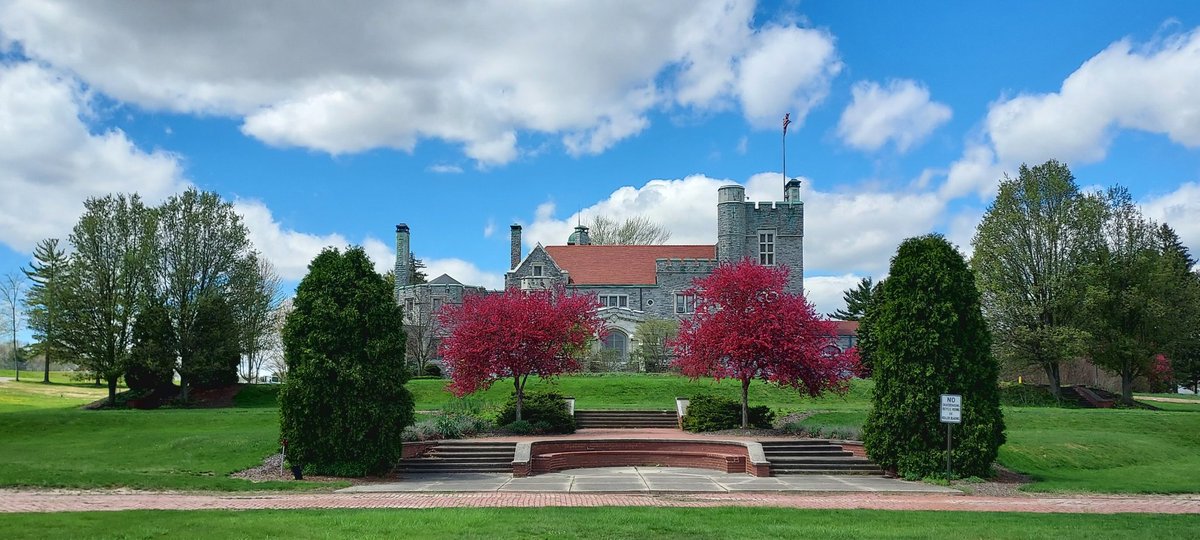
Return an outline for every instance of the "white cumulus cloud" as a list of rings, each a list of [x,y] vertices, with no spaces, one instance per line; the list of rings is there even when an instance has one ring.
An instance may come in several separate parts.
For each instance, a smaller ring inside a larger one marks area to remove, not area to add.
[[[807,113],[827,96],[832,79],[840,72],[842,65],[837,57],[833,37],[826,32],[814,29],[775,26],[764,29],[754,37],[751,47],[739,64],[737,90],[744,113],[753,126],[767,128],[781,128],[783,113],[790,112],[797,129],[802,125]]]
[[[140,150],[119,128],[93,133],[84,120],[94,116],[91,96],[72,78],[51,69],[31,63],[0,64],[0,241],[19,252],[29,252],[39,240],[50,237],[65,239],[83,211],[85,198],[117,192],[139,193],[147,204],[154,204],[186,186],[178,156],[166,152]]]
[[[931,100],[929,90],[914,80],[890,80],[885,87],[873,81],[859,81],[852,86],[852,101],[843,112],[836,131],[848,146],[867,151],[877,151],[891,141],[899,153],[903,153],[923,141],[938,127],[950,120],[952,113],[948,106]]]
[[[652,111],[682,106],[701,111],[738,107],[754,126],[772,125],[789,109],[797,121],[826,95],[830,80],[841,67],[829,32],[773,23],[756,26],[753,0],[620,0],[608,2],[543,2],[532,0],[480,0],[469,3],[372,1],[304,4],[223,0],[201,3],[46,0],[0,3],[0,34],[9,46],[34,60],[68,71],[100,93],[146,109],[242,118],[242,132],[273,146],[307,148],[338,155],[382,148],[412,152],[421,140],[434,139],[457,145],[480,166],[503,164],[521,157],[524,134],[541,134],[560,139],[571,155],[596,154],[647,129]]]
[[[1039,163],[1052,158],[1065,162],[1082,163],[1103,160],[1116,129],[1131,129],[1164,134],[1172,141],[1190,148],[1200,147],[1200,28],[1187,33],[1173,35],[1151,43],[1136,44],[1127,38],[1114,43],[1087,61],[1065,79],[1058,92],[1043,94],[1024,94],[992,104],[987,117],[987,130],[1000,160],[1006,163]]]

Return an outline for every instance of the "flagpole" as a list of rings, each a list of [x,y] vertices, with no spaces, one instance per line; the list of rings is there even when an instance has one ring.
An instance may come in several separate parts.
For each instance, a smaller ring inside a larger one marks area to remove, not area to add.
[[[782,170],[784,183],[787,184],[788,178],[786,172],[786,140],[787,128],[790,123],[790,113],[786,113],[783,122],[782,145]]]

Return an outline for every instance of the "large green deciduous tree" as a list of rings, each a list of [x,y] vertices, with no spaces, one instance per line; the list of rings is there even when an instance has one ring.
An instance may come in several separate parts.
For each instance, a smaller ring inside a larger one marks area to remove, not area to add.
[[[25,298],[25,308],[29,327],[38,343],[37,349],[45,358],[43,383],[50,383],[49,375],[51,363],[64,348],[61,341],[62,291],[66,275],[68,260],[56,237],[40,241],[35,248],[30,268],[22,270],[32,283]]]
[[[1168,224],[1162,223],[1158,230],[1159,247],[1164,259],[1168,280],[1177,283],[1175,295],[1177,326],[1180,333],[1174,337],[1166,354],[1170,360],[1172,372],[1175,376],[1174,383],[1191,388],[1195,392],[1200,384],[1200,269],[1195,270],[1197,262],[1183,244],[1178,235]]]
[[[249,382],[257,382],[275,331],[281,303],[281,280],[271,263],[256,252],[252,252],[238,262],[230,285],[231,303],[238,330],[238,338],[242,360],[239,371],[242,378]]]
[[[1062,361],[1077,357],[1084,351],[1087,338],[1082,321],[1083,265],[1094,248],[1093,241],[1099,228],[1099,205],[1096,198],[1081,194],[1068,167],[1055,160],[1031,168],[1022,164],[1017,178],[1006,178],[1001,182],[998,195],[985,214],[976,231],[971,266],[975,272],[982,298],[983,309],[996,340],[996,351],[1002,361],[1014,366],[1035,366],[1044,370],[1055,398],[1060,394],[1060,365]]]
[[[670,365],[674,357],[674,352],[669,343],[678,335],[679,323],[677,319],[649,319],[638,325],[633,338],[638,344],[630,356],[640,365],[642,372],[662,372]]]
[[[308,273],[299,284],[283,333],[288,376],[280,395],[282,437],[287,440],[287,460],[313,473],[352,476],[385,472],[400,458],[401,430],[413,420],[413,399],[404,385],[408,377],[403,362],[405,341],[400,310],[386,281],[376,272],[362,248],[352,247],[343,253],[329,247],[311,262]]]
[[[22,351],[17,342],[17,336],[23,323],[24,313],[23,305],[25,297],[25,282],[20,273],[10,273],[0,277],[0,324],[0,329],[4,329],[11,339],[11,362],[16,371],[16,380],[20,381],[20,373],[23,363]]]
[[[117,382],[125,370],[132,339],[132,327],[147,292],[153,266],[152,240],[155,226],[153,212],[145,207],[138,196],[117,194],[85,200],[85,211],[69,237],[74,252],[69,265],[63,291],[62,344],[83,366],[107,382],[110,404],[115,398]]]
[[[193,376],[199,368],[193,365],[198,349],[210,346],[194,334],[201,298],[207,295],[225,296],[240,260],[247,256],[250,247],[246,229],[230,203],[224,201],[215,193],[190,189],[170,198],[157,209],[158,224],[156,237],[158,294],[165,300],[177,339],[177,369],[181,377],[181,398],[187,399]],[[232,369],[236,375],[236,364]]]
[[[962,394],[962,423],[955,428],[953,460],[957,474],[987,476],[1005,437],[997,383],[998,369],[991,352],[991,337],[981,311],[980,298],[972,273],[960,253],[940,235],[931,235],[905,240],[892,260],[889,275],[864,324],[869,327],[870,339],[859,346],[868,349],[874,365],[873,406],[864,429],[864,440],[868,456],[883,467],[910,477],[924,477],[944,468],[946,427],[939,421],[940,394]]]
[[[1158,226],[1143,216],[1125,188],[1113,187],[1105,194],[1106,207],[1098,255],[1088,269],[1086,296],[1086,306],[1091,337],[1089,352],[1094,363],[1121,377],[1122,402],[1132,404],[1133,383],[1136,378],[1151,374],[1156,356],[1181,349],[1194,331],[1194,317],[1188,314],[1195,309],[1192,279],[1184,266],[1189,259],[1162,247],[1172,242]]]

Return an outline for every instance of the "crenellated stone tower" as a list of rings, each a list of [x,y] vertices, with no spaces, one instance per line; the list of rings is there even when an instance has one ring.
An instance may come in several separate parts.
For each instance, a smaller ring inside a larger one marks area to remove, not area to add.
[[[750,258],[761,264],[772,266],[787,265],[790,270],[788,292],[803,293],[803,205],[800,195],[800,180],[793,179],[784,184],[784,202],[754,202],[746,200],[745,188],[739,185],[729,185],[721,187],[718,192],[717,259],[722,262],[733,261]]]

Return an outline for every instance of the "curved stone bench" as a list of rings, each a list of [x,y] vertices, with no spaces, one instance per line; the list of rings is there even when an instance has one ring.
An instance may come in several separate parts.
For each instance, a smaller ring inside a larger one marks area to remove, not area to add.
[[[513,463],[513,476],[518,477],[577,468],[627,466],[671,466],[704,468],[730,473],[744,473],[756,476],[770,476],[770,467],[759,443],[751,441],[725,441],[646,439],[600,439],[590,440],[568,439],[518,443]]]

